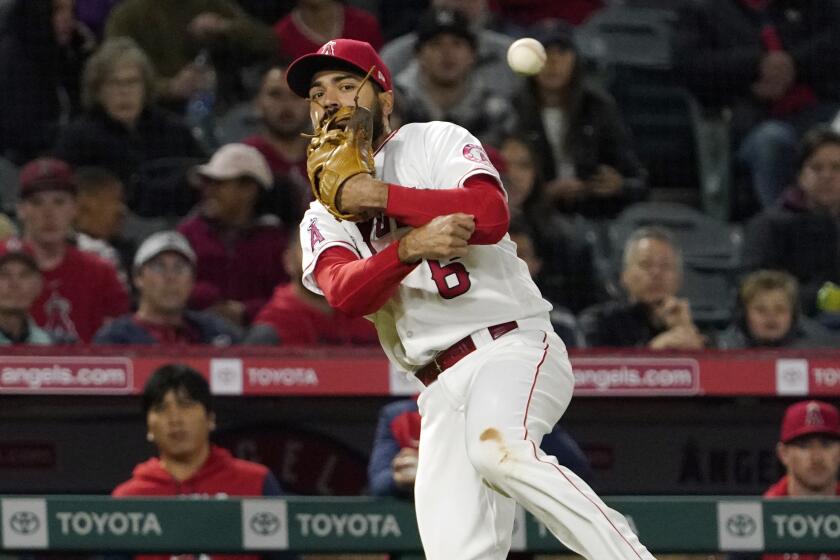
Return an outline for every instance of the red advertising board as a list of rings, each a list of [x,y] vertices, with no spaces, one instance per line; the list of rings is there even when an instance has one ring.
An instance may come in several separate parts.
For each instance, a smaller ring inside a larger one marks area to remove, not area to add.
[[[215,394],[254,396],[341,396],[398,394],[389,381],[389,363],[379,351],[334,349],[330,351],[247,347],[219,349],[208,347],[188,347],[177,352],[146,347],[110,348],[4,349],[5,355],[0,356],[0,394],[138,394],[153,371],[164,364],[175,362],[190,365],[207,376]],[[731,396],[744,395],[767,396],[840,396],[840,350],[811,352],[759,351],[714,351],[672,354],[654,352],[593,350],[573,352],[571,356],[577,396]]]

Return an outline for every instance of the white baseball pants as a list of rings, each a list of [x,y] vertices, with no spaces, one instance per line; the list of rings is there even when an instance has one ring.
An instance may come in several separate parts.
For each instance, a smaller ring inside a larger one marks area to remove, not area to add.
[[[450,368],[422,392],[418,402],[422,418],[419,459],[415,490],[415,505],[420,534],[427,560],[504,560],[510,548],[516,501],[540,520],[568,548],[590,560],[649,560],[655,558],[639,541],[622,515],[608,507],[584,481],[539,449],[542,437],[551,430],[568,406],[575,384],[564,343],[551,331],[527,330],[527,320],[524,326],[494,341],[485,330],[472,335],[478,349]]]

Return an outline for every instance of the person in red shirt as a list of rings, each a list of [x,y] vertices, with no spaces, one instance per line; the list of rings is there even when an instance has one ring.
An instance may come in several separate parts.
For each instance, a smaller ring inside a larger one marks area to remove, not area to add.
[[[38,158],[23,166],[20,175],[20,200],[17,206],[17,214],[22,225],[22,237],[32,247],[43,276],[44,288],[32,308],[32,315],[38,325],[48,332],[56,342],[90,342],[95,332],[107,321],[128,311],[130,302],[126,288],[120,281],[115,267],[97,256],[80,250],[68,242],[72,234],[72,227],[77,213],[76,188],[72,178],[72,169],[65,161],[49,158]]]
[[[797,497],[840,496],[840,414],[835,406],[821,401],[812,400],[795,403],[787,409],[782,424],[780,441],[777,445],[777,454],[787,473],[766,491],[764,496],[770,498]],[[783,554],[764,554],[761,560],[840,560],[840,553],[806,554],[787,553]]]
[[[330,306],[324,298],[306,289],[302,282],[302,251],[298,239],[292,239],[284,252],[284,261],[292,280],[288,284],[279,286],[266,306],[262,308],[254,320],[254,324],[245,340],[245,344],[272,344],[312,346],[317,345],[366,345],[378,347],[379,343],[376,331],[371,322],[362,317],[352,317]]]
[[[379,50],[383,45],[384,39],[376,17],[362,9],[346,5],[337,0],[297,0],[296,6],[290,13],[275,24],[274,31],[280,42],[280,55],[289,59],[295,59],[305,54],[314,53],[324,43],[332,39],[340,38],[361,40],[370,43],[374,49]]]
[[[177,230],[186,237],[196,255],[196,281],[190,303],[192,309],[212,311],[238,326],[249,325],[261,307],[265,305],[276,286],[290,281],[282,261],[282,253],[287,244],[288,233],[277,218],[266,210],[265,202],[274,186],[271,171],[264,157],[255,148],[239,143],[230,143],[218,149],[207,164],[195,167],[194,172],[202,193],[202,199],[195,214],[188,217],[177,226]]]
[[[196,371],[181,364],[168,364],[156,370],[144,387],[142,405],[147,427],[147,440],[155,445],[160,455],[137,465],[134,469],[131,479],[117,486],[111,494],[116,497],[185,495],[208,498],[222,498],[230,496],[275,496],[283,494],[278,481],[268,468],[259,464],[235,458],[226,450],[210,443],[210,434],[217,426],[209,383]],[[224,555],[227,559],[252,560],[260,557],[251,555]],[[145,560],[170,557],[166,556],[140,557]]]

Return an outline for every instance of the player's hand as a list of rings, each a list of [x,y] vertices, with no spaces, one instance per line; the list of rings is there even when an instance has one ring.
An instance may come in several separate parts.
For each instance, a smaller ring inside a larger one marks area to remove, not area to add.
[[[548,182],[545,186],[545,192],[549,199],[555,201],[571,201],[582,196],[586,189],[586,183],[575,177],[567,177],[569,178],[556,179]]]
[[[418,457],[418,451],[412,448],[403,448],[395,457],[392,462],[392,470],[394,483],[399,489],[406,490],[414,487],[416,476]]]
[[[388,185],[366,173],[360,173],[346,180],[339,190],[336,202],[338,207],[342,212],[359,215],[372,215],[377,214],[385,209],[387,205]]]
[[[670,296],[655,305],[653,309],[654,314],[661,324],[665,325],[668,329],[678,326],[693,326],[693,320],[691,315],[689,302],[686,299]]]
[[[699,350],[705,347],[707,340],[694,326],[678,326],[662,333],[652,339],[648,344],[649,348],[655,350]]]
[[[188,26],[188,32],[195,37],[201,38],[224,34],[228,32],[231,26],[231,21],[218,14],[211,12],[203,12],[192,19]]]
[[[437,260],[444,260],[466,256],[469,248],[468,242],[475,229],[475,221],[472,215],[459,213],[438,216],[424,226],[414,229],[402,238],[398,250],[399,259],[404,263],[413,263],[422,259]]]
[[[586,186],[591,194],[598,197],[610,197],[614,196],[620,192],[623,183],[623,179],[620,173],[613,167],[606,165],[599,165],[597,171],[587,182]]]

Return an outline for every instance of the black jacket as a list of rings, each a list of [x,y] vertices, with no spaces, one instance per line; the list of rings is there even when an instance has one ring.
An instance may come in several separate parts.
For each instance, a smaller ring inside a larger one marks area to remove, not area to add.
[[[107,115],[101,108],[82,115],[69,125],[60,137],[55,149],[55,155],[75,166],[88,165],[105,167],[118,175],[127,187],[128,206],[137,213],[144,216],[184,214],[195,200],[193,190],[186,184],[186,173],[190,166],[201,161],[206,155],[186,125],[174,115],[150,105],[143,111],[134,129],[130,129]],[[160,205],[168,206],[156,209]]]
[[[585,199],[572,207],[563,207],[563,211],[576,212],[592,218],[612,217],[629,204],[644,199],[647,195],[646,173],[634,150],[630,134],[621,117],[615,102],[609,94],[583,82],[573,97],[564,145],[574,163],[580,179],[586,180],[602,163],[615,168],[624,178],[621,194],[612,199]],[[515,103],[518,111],[519,129],[534,145],[542,157],[541,175],[546,181],[555,178],[555,163],[543,123],[535,89],[530,82],[521,91]]]
[[[802,193],[799,189],[790,189],[784,193],[779,206],[765,210],[751,220],[746,230],[744,253],[744,265],[746,270],[769,269],[785,270],[797,278],[800,283],[800,300],[803,312],[807,315],[813,315],[816,310],[816,294],[825,281],[840,282],[840,220],[811,210],[805,206]]]
[[[186,310],[184,314],[184,321],[201,333],[201,344],[220,346],[226,346],[239,343],[242,339],[242,334],[237,327],[211,313]],[[154,337],[141,325],[136,322],[133,315],[129,314],[117,318],[100,328],[94,338],[93,343],[105,345],[142,344],[158,344]]]
[[[79,111],[80,77],[84,63],[93,46],[86,36],[77,33],[68,47],[59,47],[55,42],[52,29],[52,3],[39,0],[19,0],[10,11],[4,24],[4,31],[0,37],[0,89],[0,153],[18,164],[22,164],[51,148],[61,126]]]
[[[650,322],[646,307],[641,304],[632,304],[625,301],[610,301],[587,308],[579,317],[579,327],[582,332],[587,347],[644,347],[656,336],[665,331]]]
[[[759,63],[765,51],[761,32],[766,24],[774,25],[786,51],[791,54],[795,62],[798,82],[809,85],[821,101],[840,101],[840,75],[829,61],[836,60],[840,47],[840,4],[834,0],[771,0],[764,17],[744,6],[740,0],[687,0],[681,7],[674,42],[675,75],[681,77],[689,88],[707,105],[734,107],[736,124],[745,127],[766,117],[767,107],[752,96],[751,86],[759,76]]]

